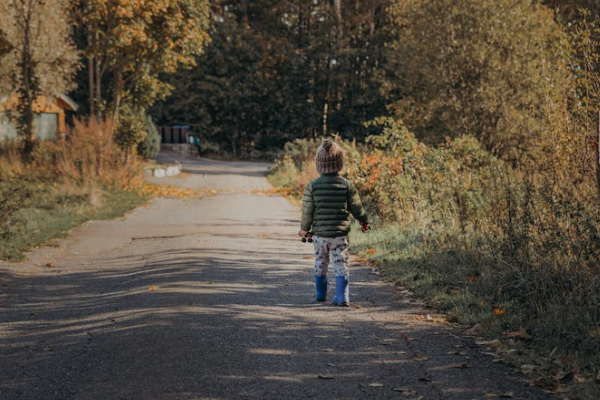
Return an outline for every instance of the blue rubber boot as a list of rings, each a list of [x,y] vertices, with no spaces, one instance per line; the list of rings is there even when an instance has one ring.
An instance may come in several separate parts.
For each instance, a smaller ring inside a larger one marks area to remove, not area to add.
[[[348,284],[349,282],[348,277],[339,276],[335,278],[336,282],[336,293],[333,299],[332,304],[335,306],[349,306],[349,288]]]
[[[316,300],[321,302],[326,300],[327,290],[329,285],[328,281],[327,276],[320,276],[316,275],[315,277],[316,295]]]

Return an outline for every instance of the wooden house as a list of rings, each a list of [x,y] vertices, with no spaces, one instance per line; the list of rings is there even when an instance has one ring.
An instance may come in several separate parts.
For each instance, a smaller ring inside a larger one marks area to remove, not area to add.
[[[65,115],[66,111],[76,111],[78,107],[69,97],[63,94],[56,94],[52,96],[42,96],[38,97],[34,104],[34,129],[36,138],[40,140],[53,140],[64,137],[66,129]],[[0,140],[12,139],[15,140],[18,138],[15,120],[10,118],[10,114],[14,114],[17,102],[17,94],[0,98]]]

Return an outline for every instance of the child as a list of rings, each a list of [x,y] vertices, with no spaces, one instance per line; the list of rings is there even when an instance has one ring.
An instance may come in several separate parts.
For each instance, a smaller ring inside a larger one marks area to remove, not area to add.
[[[349,274],[347,256],[349,246],[348,235],[351,226],[350,219],[350,213],[359,221],[363,232],[369,229],[369,222],[356,188],[352,182],[340,176],[339,172],[343,167],[343,152],[340,146],[326,138],[317,150],[316,159],[316,168],[321,176],[307,184],[303,199],[301,229],[297,234],[303,238],[308,238],[312,233],[315,250],[315,269],[316,301],[325,301],[328,287],[327,273],[331,254],[335,273],[336,289],[332,304],[336,306],[349,306]]]

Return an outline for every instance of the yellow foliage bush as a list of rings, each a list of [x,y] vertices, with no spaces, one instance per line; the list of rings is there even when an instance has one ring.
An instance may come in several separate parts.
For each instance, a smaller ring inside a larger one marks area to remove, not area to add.
[[[75,120],[73,127],[69,129],[64,140],[60,139],[54,142],[41,142],[36,146],[32,163],[25,163],[21,155],[19,143],[13,142],[3,143],[0,148],[0,179],[6,180],[17,179],[57,181],[64,183],[72,182],[81,185],[105,185],[117,188],[127,186],[132,179],[141,176],[142,170],[141,165],[138,160],[133,157],[127,157],[115,141],[114,130],[111,121],[98,121],[94,119],[86,121]]]

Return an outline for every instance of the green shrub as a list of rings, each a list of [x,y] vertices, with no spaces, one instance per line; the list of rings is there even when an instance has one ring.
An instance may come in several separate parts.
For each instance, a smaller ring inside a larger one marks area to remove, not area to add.
[[[142,156],[145,159],[150,160],[155,159],[160,150],[161,141],[161,137],[151,117],[147,114],[145,121],[147,134],[145,140],[139,144],[138,149],[138,154]]]
[[[600,220],[593,201],[594,186],[580,183],[576,190],[566,190],[566,183],[560,184],[537,171],[520,170],[487,152],[476,138],[467,136],[451,139],[436,147],[423,144],[398,121],[382,119],[375,122],[382,130],[379,135],[369,137],[366,144],[358,146],[342,141],[346,154],[344,174],[356,184],[374,222],[374,231],[368,235],[353,232],[354,249],[379,264],[388,278],[399,282],[462,322],[482,325],[484,334],[494,338],[524,329],[528,334],[529,364],[544,359],[567,358],[582,377],[593,378],[600,372],[600,319],[598,285],[600,281]],[[291,143],[277,161],[271,174],[271,182],[300,197],[306,183],[306,176],[314,171],[314,158],[317,142],[305,140]],[[549,360],[539,369],[553,368]]]
[[[200,144],[200,150],[202,154],[212,155],[216,155],[220,156],[225,154],[225,153],[219,144],[216,143],[211,141],[201,139]]]
[[[148,128],[144,120],[144,116],[130,107],[124,106],[120,114],[116,130],[115,138],[118,145],[129,154],[137,149],[139,144],[145,140],[148,134],[147,131]]]

